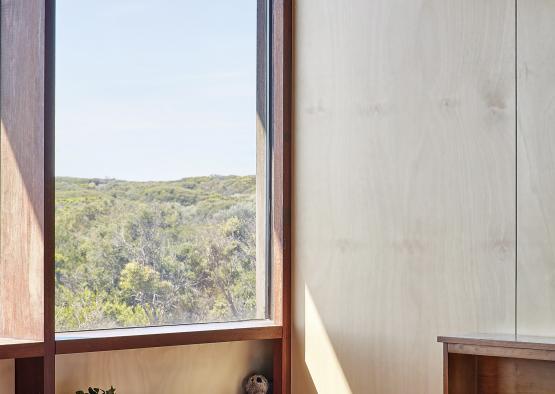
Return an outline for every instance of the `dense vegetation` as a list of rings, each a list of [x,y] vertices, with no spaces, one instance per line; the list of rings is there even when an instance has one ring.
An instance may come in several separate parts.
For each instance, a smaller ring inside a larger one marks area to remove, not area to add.
[[[162,182],[133,182],[109,179],[56,178],[56,326],[59,331],[67,330],[247,319],[255,317],[255,176],[209,176]]]

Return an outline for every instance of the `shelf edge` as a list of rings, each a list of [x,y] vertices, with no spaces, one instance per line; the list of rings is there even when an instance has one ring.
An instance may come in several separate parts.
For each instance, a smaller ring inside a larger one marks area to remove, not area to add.
[[[25,358],[42,357],[44,354],[44,342],[23,342],[21,343],[5,343],[0,345],[0,359],[12,359]]]
[[[178,326],[172,331],[168,331],[167,327],[161,332],[155,327],[149,327],[142,329],[133,329],[134,334],[126,335],[125,329],[121,329],[123,335],[114,335],[114,331],[121,330],[110,330],[109,335],[101,336],[102,332],[95,332],[95,336],[85,336],[79,337],[79,333],[69,333],[59,334],[56,339],[56,354],[68,354],[132,349],[214,343],[240,341],[282,339],[282,326],[262,324],[258,326],[223,326],[219,329],[217,324],[209,328],[205,325],[199,325],[194,327]]]

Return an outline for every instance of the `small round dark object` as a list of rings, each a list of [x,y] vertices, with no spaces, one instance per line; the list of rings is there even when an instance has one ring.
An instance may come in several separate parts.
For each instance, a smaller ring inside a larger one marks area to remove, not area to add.
[[[269,390],[269,383],[267,379],[262,375],[257,374],[250,376],[247,380],[245,384],[245,392],[248,394],[267,394]]]

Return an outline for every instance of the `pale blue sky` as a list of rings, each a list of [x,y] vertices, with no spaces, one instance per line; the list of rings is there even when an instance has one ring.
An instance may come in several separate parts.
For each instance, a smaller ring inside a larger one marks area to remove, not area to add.
[[[106,177],[131,180],[167,180],[199,175],[255,174],[256,0],[57,0],[56,30],[56,172],[57,176]]]

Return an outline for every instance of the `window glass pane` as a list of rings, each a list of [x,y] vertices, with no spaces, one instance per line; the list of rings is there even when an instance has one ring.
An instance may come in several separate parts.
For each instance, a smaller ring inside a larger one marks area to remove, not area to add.
[[[133,0],[101,0],[93,1],[57,0],[56,21],[56,325],[57,331],[239,320],[265,318],[267,309],[266,226],[267,151],[266,120],[266,47],[263,1]]]

